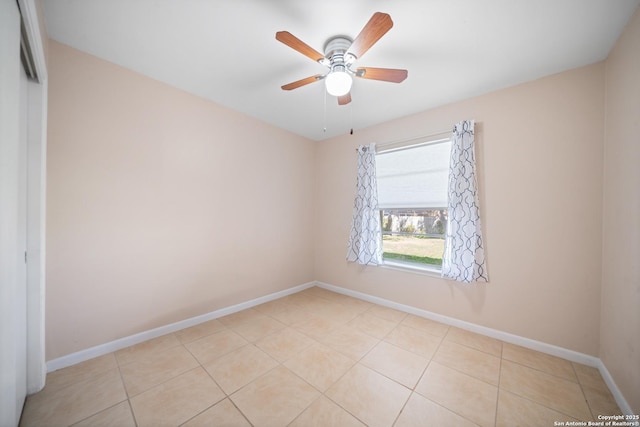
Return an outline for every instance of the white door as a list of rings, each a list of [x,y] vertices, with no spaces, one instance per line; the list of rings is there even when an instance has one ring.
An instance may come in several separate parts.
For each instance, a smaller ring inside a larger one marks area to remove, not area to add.
[[[15,308],[16,312],[15,332],[16,342],[16,408],[17,414],[21,414],[27,390],[27,272],[26,264],[27,260],[27,155],[28,133],[28,80],[25,72],[21,65],[20,86],[20,132],[18,152],[19,161],[18,166],[18,207],[17,230],[17,263]]]
[[[26,246],[26,132],[27,116],[22,118],[27,98],[26,78],[21,77],[20,50],[20,16],[16,2],[12,0],[0,0],[0,426],[14,426],[18,423],[26,392],[26,272],[24,251]]]

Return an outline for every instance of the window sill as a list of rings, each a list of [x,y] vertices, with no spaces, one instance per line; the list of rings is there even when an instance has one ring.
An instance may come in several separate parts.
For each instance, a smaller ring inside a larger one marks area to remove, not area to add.
[[[437,267],[425,267],[420,265],[408,263],[393,261],[389,261],[385,260],[381,266],[381,267],[390,269],[395,270],[402,271],[434,277],[441,278],[441,269]]]

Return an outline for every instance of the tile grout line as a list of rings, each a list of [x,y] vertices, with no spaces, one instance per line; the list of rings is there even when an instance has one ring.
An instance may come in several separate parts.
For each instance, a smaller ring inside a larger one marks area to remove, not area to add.
[[[130,399],[127,399],[126,401],[129,408],[129,410],[133,419],[135,426],[138,427],[138,422],[132,407]]]
[[[320,396],[317,398],[290,422],[289,425],[302,415],[302,414],[318,400],[323,397],[334,403],[336,405],[354,418],[366,426],[367,425],[364,421],[327,395],[326,392],[329,390],[343,378],[357,365],[359,365],[363,358],[385,339],[372,336],[361,330],[361,332],[368,336],[377,340],[376,344],[371,347],[368,351],[357,360],[351,359],[348,355],[347,357],[354,363],[325,390],[321,391],[301,377],[295,372],[291,371],[295,375],[320,392]],[[340,326],[352,328],[356,331],[360,331],[360,330],[348,325],[354,319],[371,310],[371,307],[366,310],[358,314],[352,319],[346,322],[342,322]],[[333,351],[337,351],[328,346],[318,339],[311,337],[315,342],[315,344],[326,346]],[[372,369],[376,373],[388,378],[385,376]],[[390,330],[384,337],[388,336],[391,332]],[[401,322],[397,322],[393,329]],[[371,369],[363,365],[364,368]],[[331,334],[330,331],[326,336]],[[344,354],[338,351],[339,354]],[[389,378],[390,380],[395,381]],[[400,385],[407,387],[401,384]]]
[[[572,371],[573,371],[576,378],[585,403],[586,403],[590,413],[593,420],[596,420],[596,415],[593,410],[591,404],[587,398],[584,388],[576,371],[573,363],[571,363]]]
[[[122,385],[123,388],[125,392],[126,397],[126,401],[133,420],[136,427],[138,426],[137,417],[136,419],[135,413],[132,406],[128,390],[127,390],[126,386],[119,361],[117,357],[116,352],[112,352],[113,356],[116,362],[116,364]],[[96,415],[95,413],[91,416]]]
[[[585,421],[577,418],[573,415],[568,413],[563,409],[559,409],[551,407],[546,404],[542,402],[537,401],[527,396],[522,395],[517,392],[504,389],[504,390],[500,387],[499,391],[502,390],[507,393],[509,393],[540,406],[579,421]],[[574,383],[566,378],[556,376],[545,371],[540,370],[517,362],[509,359],[502,359],[507,361],[524,367],[530,369],[552,376],[557,379],[563,380]],[[585,401],[589,410],[593,417],[592,411],[585,397]],[[584,397],[584,393],[580,384],[578,384]]]
[[[166,348],[155,354],[161,354],[179,347],[181,347],[195,360],[198,365],[197,366],[180,373],[166,380],[152,386],[144,390],[133,396],[130,395],[128,391],[121,371],[121,367],[135,363],[143,363],[147,360],[148,354],[144,359],[127,363],[121,366],[114,351],[114,356],[118,362],[118,367],[130,408],[136,427],[138,424],[137,419],[130,400],[164,384],[165,384],[186,373],[199,368],[203,369],[225,396],[224,398],[217,401],[199,413],[188,419],[183,424],[214,406],[229,396],[226,393],[211,376],[197,357],[187,348],[186,344],[208,337],[229,328],[222,324],[223,330],[216,331],[210,334],[207,334],[186,343],[184,343],[176,336],[175,332],[173,332],[162,336],[174,335],[179,344]],[[224,354],[225,355],[234,350]]]
[[[230,397],[251,383],[246,384],[229,394],[218,382],[198,359],[194,356],[193,356],[199,364],[200,368],[204,370],[208,376],[221,391],[224,395],[224,397],[187,420],[183,423],[181,425],[185,424],[203,413],[207,411],[226,399],[228,399],[246,421],[252,426],[253,425],[246,415],[235,403]],[[254,343],[248,342],[240,347],[218,356],[218,359],[223,357],[233,352],[234,351],[252,344],[257,348]],[[274,368],[272,368],[263,374],[255,378],[253,381],[271,372]],[[227,329],[232,330],[227,325],[222,325]],[[204,338],[214,334],[210,334],[198,339]],[[189,350],[185,346],[185,349]]]
[[[560,380],[562,380],[576,384],[567,378],[556,375],[541,369],[529,366],[517,361],[505,358],[504,357],[504,344],[501,349],[498,394],[498,399],[496,407],[496,426],[497,424],[497,420],[499,401],[500,392],[510,393],[535,404],[539,405],[552,411],[557,412],[571,418],[578,419],[572,415],[564,411],[549,406],[542,402],[539,402],[516,392],[503,389],[501,385],[502,371],[502,366],[504,361],[516,364],[523,367],[537,371],[541,373],[546,374]],[[576,374],[576,379],[578,378],[573,366],[573,362],[567,361],[571,364],[573,372]],[[578,380],[577,384],[581,387],[581,391],[584,395],[581,385]],[[591,409],[589,405],[589,409],[591,413]],[[565,359],[559,358],[562,360],[567,360]],[[585,401],[588,402],[585,397]]]
[[[500,398],[502,387],[501,389],[502,372],[502,368],[504,348],[503,344],[501,341],[500,352],[499,364],[498,377],[498,383],[496,401],[496,405],[494,417],[494,426],[497,426],[498,422],[498,417],[500,402]]]
[[[272,356],[267,353],[266,354],[270,357],[275,360],[278,364],[277,366],[271,369],[255,378],[251,381],[232,393],[233,395],[246,387],[254,381],[266,375],[278,367],[281,367],[285,369],[307,384],[315,390],[319,392],[319,396],[315,399],[306,407],[292,420],[288,424],[292,423],[298,418],[307,410],[318,400],[323,397],[329,400],[345,411],[356,419],[362,421],[353,414],[352,414],[345,408],[344,408],[325,394],[326,392],[331,386],[324,391],[320,390],[312,384],[310,384],[307,380],[296,373],[283,364],[291,358],[289,358],[283,361],[279,361]],[[316,345],[327,346],[317,338],[311,336],[299,330],[291,325],[287,325],[285,324],[287,328],[289,328],[302,334],[314,342],[298,352],[298,354],[306,349]],[[266,335],[251,343],[259,350],[265,352],[257,346],[256,342],[268,337],[268,336],[273,335],[279,331],[274,332]],[[356,365],[358,364],[358,361],[354,361],[350,368],[345,371],[333,384],[337,383],[345,374]],[[232,399],[230,395],[228,395],[229,400],[231,401],[238,410],[247,420],[249,424],[253,425],[248,419],[244,413],[236,406]],[[266,313],[262,313],[271,318],[280,322],[278,319]],[[344,326],[349,322],[344,322],[339,325]],[[354,317],[357,317],[363,313],[360,313]],[[328,335],[333,331],[329,331],[326,335]]]
[[[421,397],[433,403],[458,416],[474,424],[478,425],[476,422],[461,414],[433,400],[428,397],[423,395],[415,390],[424,377],[429,366],[433,363],[440,363],[433,360],[446,338],[449,333],[451,326],[449,326],[446,333],[441,337],[440,336],[440,341],[437,347],[433,353],[429,361],[417,383],[412,392],[417,394]],[[480,380],[473,376],[454,368],[451,368],[446,365],[442,365],[455,371],[468,376],[475,379]],[[487,384],[491,385],[491,384],[484,382]]]

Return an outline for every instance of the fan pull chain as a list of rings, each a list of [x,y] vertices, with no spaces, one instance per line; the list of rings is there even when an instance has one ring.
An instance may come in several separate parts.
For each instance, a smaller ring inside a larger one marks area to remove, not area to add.
[[[324,120],[323,132],[326,132],[327,124],[327,92],[323,87],[324,101],[324,116],[323,120]]]
[[[353,135],[353,103],[352,101],[349,105],[350,115],[350,135]]]

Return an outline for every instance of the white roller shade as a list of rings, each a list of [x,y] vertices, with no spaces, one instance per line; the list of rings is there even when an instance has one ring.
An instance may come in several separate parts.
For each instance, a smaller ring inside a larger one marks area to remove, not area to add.
[[[450,139],[432,143],[382,152],[376,155],[376,164],[379,206],[381,209],[398,208],[439,208],[447,206],[447,194],[449,163],[451,144]]]

